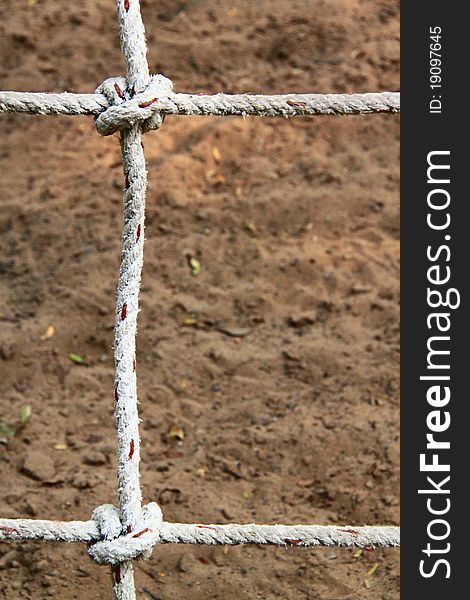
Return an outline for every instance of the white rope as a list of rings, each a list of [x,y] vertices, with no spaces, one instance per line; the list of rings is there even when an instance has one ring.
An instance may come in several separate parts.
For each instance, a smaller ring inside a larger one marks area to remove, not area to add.
[[[161,542],[170,543],[217,545],[262,544],[307,547],[320,546],[367,547],[396,547],[400,545],[400,527],[388,526],[370,526],[356,527],[348,526],[298,525],[269,525],[249,524],[241,525],[237,524],[217,525],[163,523],[161,533]]]
[[[387,112],[394,113],[399,112],[400,106],[400,94],[396,92],[383,92],[379,93],[349,94],[288,94],[278,95],[230,94],[200,95],[179,93],[169,95],[161,101],[161,109],[158,102],[152,110],[158,110],[165,114],[188,115],[203,115],[226,116],[233,115],[250,116],[279,116],[286,117],[300,115],[345,115],[379,113]]]
[[[283,116],[355,115],[377,113],[398,113],[400,109],[400,93],[390,92],[355,94],[295,94],[273,95],[229,94],[202,95],[175,93],[171,92],[171,82],[160,74],[151,77],[150,85],[141,93],[131,97],[126,85],[122,85],[123,78],[110,78],[98,87],[95,94],[12,92],[0,92],[0,112],[19,112],[44,115],[63,114],[76,115],[81,114],[97,116],[97,129],[101,134],[106,135],[140,122],[145,122],[154,115],[159,114],[217,116]],[[117,82],[125,98],[114,95],[114,100],[110,99],[109,93],[103,94],[103,85],[109,86]],[[167,86],[161,86],[162,79],[168,82]]]
[[[140,444],[136,374],[136,341],[138,305],[143,258],[145,203],[147,184],[147,173],[143,148],[141,126],[136,124],[121,131],[121,149],[125,182],[123,205],[123,227],[121,260],[117,293],[114,344],[115,376],[115,410],[117,434],[117,459],[118,499],[123,532],[130,534],[135,533],[143,519],[139,469],[140,455]],[[127,65],[127,85],[130,95],[145,89],[149,82],[149,72],[146,58],[147,52],[144,29],[138,0],[116,0],[119,23],[121,46]],[[136,600],[132,561],[126,559],[113,569],[113,600]]]
[[[0,541],[20,541],[35,540],[54,541],[77,542],[85,542],[96,541],[100,539],[100,529],[95,521],[57,521],[33,519],[10,519],[0,518]]]
[[[351,547],[398,547],[400,543],[400,528],[395,526],[362,526],[288,525],[230,524],[226,525],[214,524],[207,525],[199,524],[170,523],[161,521],[161,511],[157,504],[151,503],[144,508],[142,521],[132,534],[120,535],[120,523],[118,510],[111,505],[104,505],[94,511],[92,520],[64,522],[17,519],[0,519],[0,540],[36,540],[82,542],[92,543],[89,549],[90,554],[98,563],[113,564],[143,555],[147,556],[156,543],[172,543],[218,545],[262,544],[303,547],[328,546]]]
[[[109,107],[109,102],[103,94],[79,94],[66,92],[60,93],[28,92],[0,91],[0,112],[7,113],[27,113],[37,115],[96,115],[105,110]]]

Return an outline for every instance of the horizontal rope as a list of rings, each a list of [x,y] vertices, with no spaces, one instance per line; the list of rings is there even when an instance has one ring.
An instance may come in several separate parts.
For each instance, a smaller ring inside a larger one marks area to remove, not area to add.
[[[306,547],[321,546],[368,547],[396,547],[400,545],[400,527],[386,526],[343,527],[335,526],[309,525],[265,525],[249,524],[207,525],[193,524],[163,523],[161,534],[161,541],[168,543],[202,544],[211,545],[263,544]]]
[[[98,115],[105,111],[110,112],[109,116],[119,120],[120,124],[117,128],[148,120],[155,113],[179,115],[248,116],[281,116],[286,117],[316,115],[352,115],[378,113],[398,113],[400,109],[400,93],[390,92],[355,94],[295,94],[273,95],[227,94],[201,95],[174,93],[155,100],[145,107],[148,101],[139,104],[139,96],[121,106],[111,104],[105,95],[98,93],[92,94],[17,92],[0,92],[0,112],[13,112],[46,115]]]
[[[26,92],[4,91],[0,91],[0,112],[9,113],[24,113],[42,115],[96,115],[103,111],[109,107],[109,103],[105,96],[101,94],[80,94],[64,92],[60,93]]]
[[[188,524],[163,522],[160,527],[160,536],[159,543],[173,543],[219,545],[258,544],[304,547],[327,546],[358,547],[398,547],[400,543],[400,528],[395,526],[367,526],[363,527],[349,526],[297,525],[263,525],[251,524],[241,525],[237,524],[219,525]],[[78,542],[98,542],[104,538],[99,526],[95,520],[62,522],[42,520],[16,519],[0,519],[0,540],[20,541],[35,540]],[[123,542],[145,535],[146,531],[141,530],[122,537]]]

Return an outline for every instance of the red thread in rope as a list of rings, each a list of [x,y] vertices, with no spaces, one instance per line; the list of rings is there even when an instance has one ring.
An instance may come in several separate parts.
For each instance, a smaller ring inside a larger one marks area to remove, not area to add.
[[[296,101],[287,100],[286,102],[289,106],[296,107],[302,107],[306,106],[306,102]]]
[[[120,98],[124,100],[125,99],[124,94],[119,85],[117,84],[119,83],[114,83],[114,87],[116,92]]]
[[[339,529],[339,531],[349,533],[354,535],[358,535],[358,532],[352,529]]]
[[[298,546],[301,544],[302,540],[296,539],[289,539],[288,538],[284,539],[284,541],[287,545],[292,546]]]
[[[118,564],[112,566],[112,571],[114,575],[115,582],[118,584],[122,583],[121,582],[121,576],[120,565]]]
[[[9,527],[4,526],[0,526],[0,530],[5,531],[7,533],[16,533],[17,535],[18,531],[16,529]]]
[[[150,528],[146,528],[141,531],[133,535],[132,538],[137,538],[148,532],[152,531],[151,530]]]
[[[159,98],[154,98],[152,99],[144,102],[138,105],[141,108],[145,108],[149,106],[159,100],[157,99]]]

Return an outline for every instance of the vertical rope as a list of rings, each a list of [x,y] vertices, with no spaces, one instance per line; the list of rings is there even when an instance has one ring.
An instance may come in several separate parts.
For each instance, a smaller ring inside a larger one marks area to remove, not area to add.
[[[140,9],[140,0],[116,0],[119,24],[121,48],[125,58],[127,70],[127,79],[130,90],[134,89],[135,94],[142,91],[149,82],[149,69],[147,59],[147,47],[145,37],[145,32]]]
[[[123,201],[123,220],[122,253],[117,294],[115,332],[115,388],[118,459],[118,497],[123,527],[126,532],[134,531],[142,517],[139,465],[140,455],[140,439],[138,425],[136,366],[136,340],[138,304],[143,258],[145,200],[147,185],[147,173],[143,148],[141,126],[136,125],[121,132],[121,148],[125,181],[125,189]],[[116,0],[119,22],[121,46],[127,65],[127,92],[131,95],[145,88],[149,80],[145,34],[138,0]],[[132,561],[127,561],[112,567],[114,600],[136,600]]]

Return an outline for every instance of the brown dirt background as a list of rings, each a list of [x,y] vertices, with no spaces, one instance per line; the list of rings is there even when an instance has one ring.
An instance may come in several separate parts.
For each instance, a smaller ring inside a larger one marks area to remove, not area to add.
[[[269,119],[174,117],[144,139],[150,179],[146,231],[146,252],[138,344],[138,369],[142,424],[142,481],[145,500],[158,499],[168,520],[191,522],[325,523],[329,524],[398,524],[398,148],[399,118],[387,116]],[[32,406],[32,420],[6,445],[0,445],[1,515],[86,520],[95,506],[115,499],[112,331],[120,243],[122,179],[118,138],[99,138],[90,118],[0,116],[1,193],[0,226],[0,420],[13,426],[24,403]],[[399,9],[396,0],[274,0],[219,2],[214,0],[142,2],[150,50],[151,70],[172,77],[177,91],[358,92],[399,89]],[[137,585],[141,598],[340,600],[398,599],[398,550],[367,551],[356,557],[352,550],[245,547],[225,548],[166,546],[156,549],[150,562],[137,565]],[[113,0],[4,0],[0,5],[0,76],[2,89],[91,92],[105,77],[123,73]],[[0,596],[7,598],[97,599],[110,596],[110,571],[92,564],[81,545],[29,543],[0,545]],[[202,262],[202,275],[192,278],[184,255],[189,251]],[[73,351],[87,358],[85,367],[73,364],[67,356]],[[41,339],[50,324],[56,329],[53,338]],[[248,335],[232,338],[220,329]],[[380,565],[372,576],[366,574],[376,562]]]

